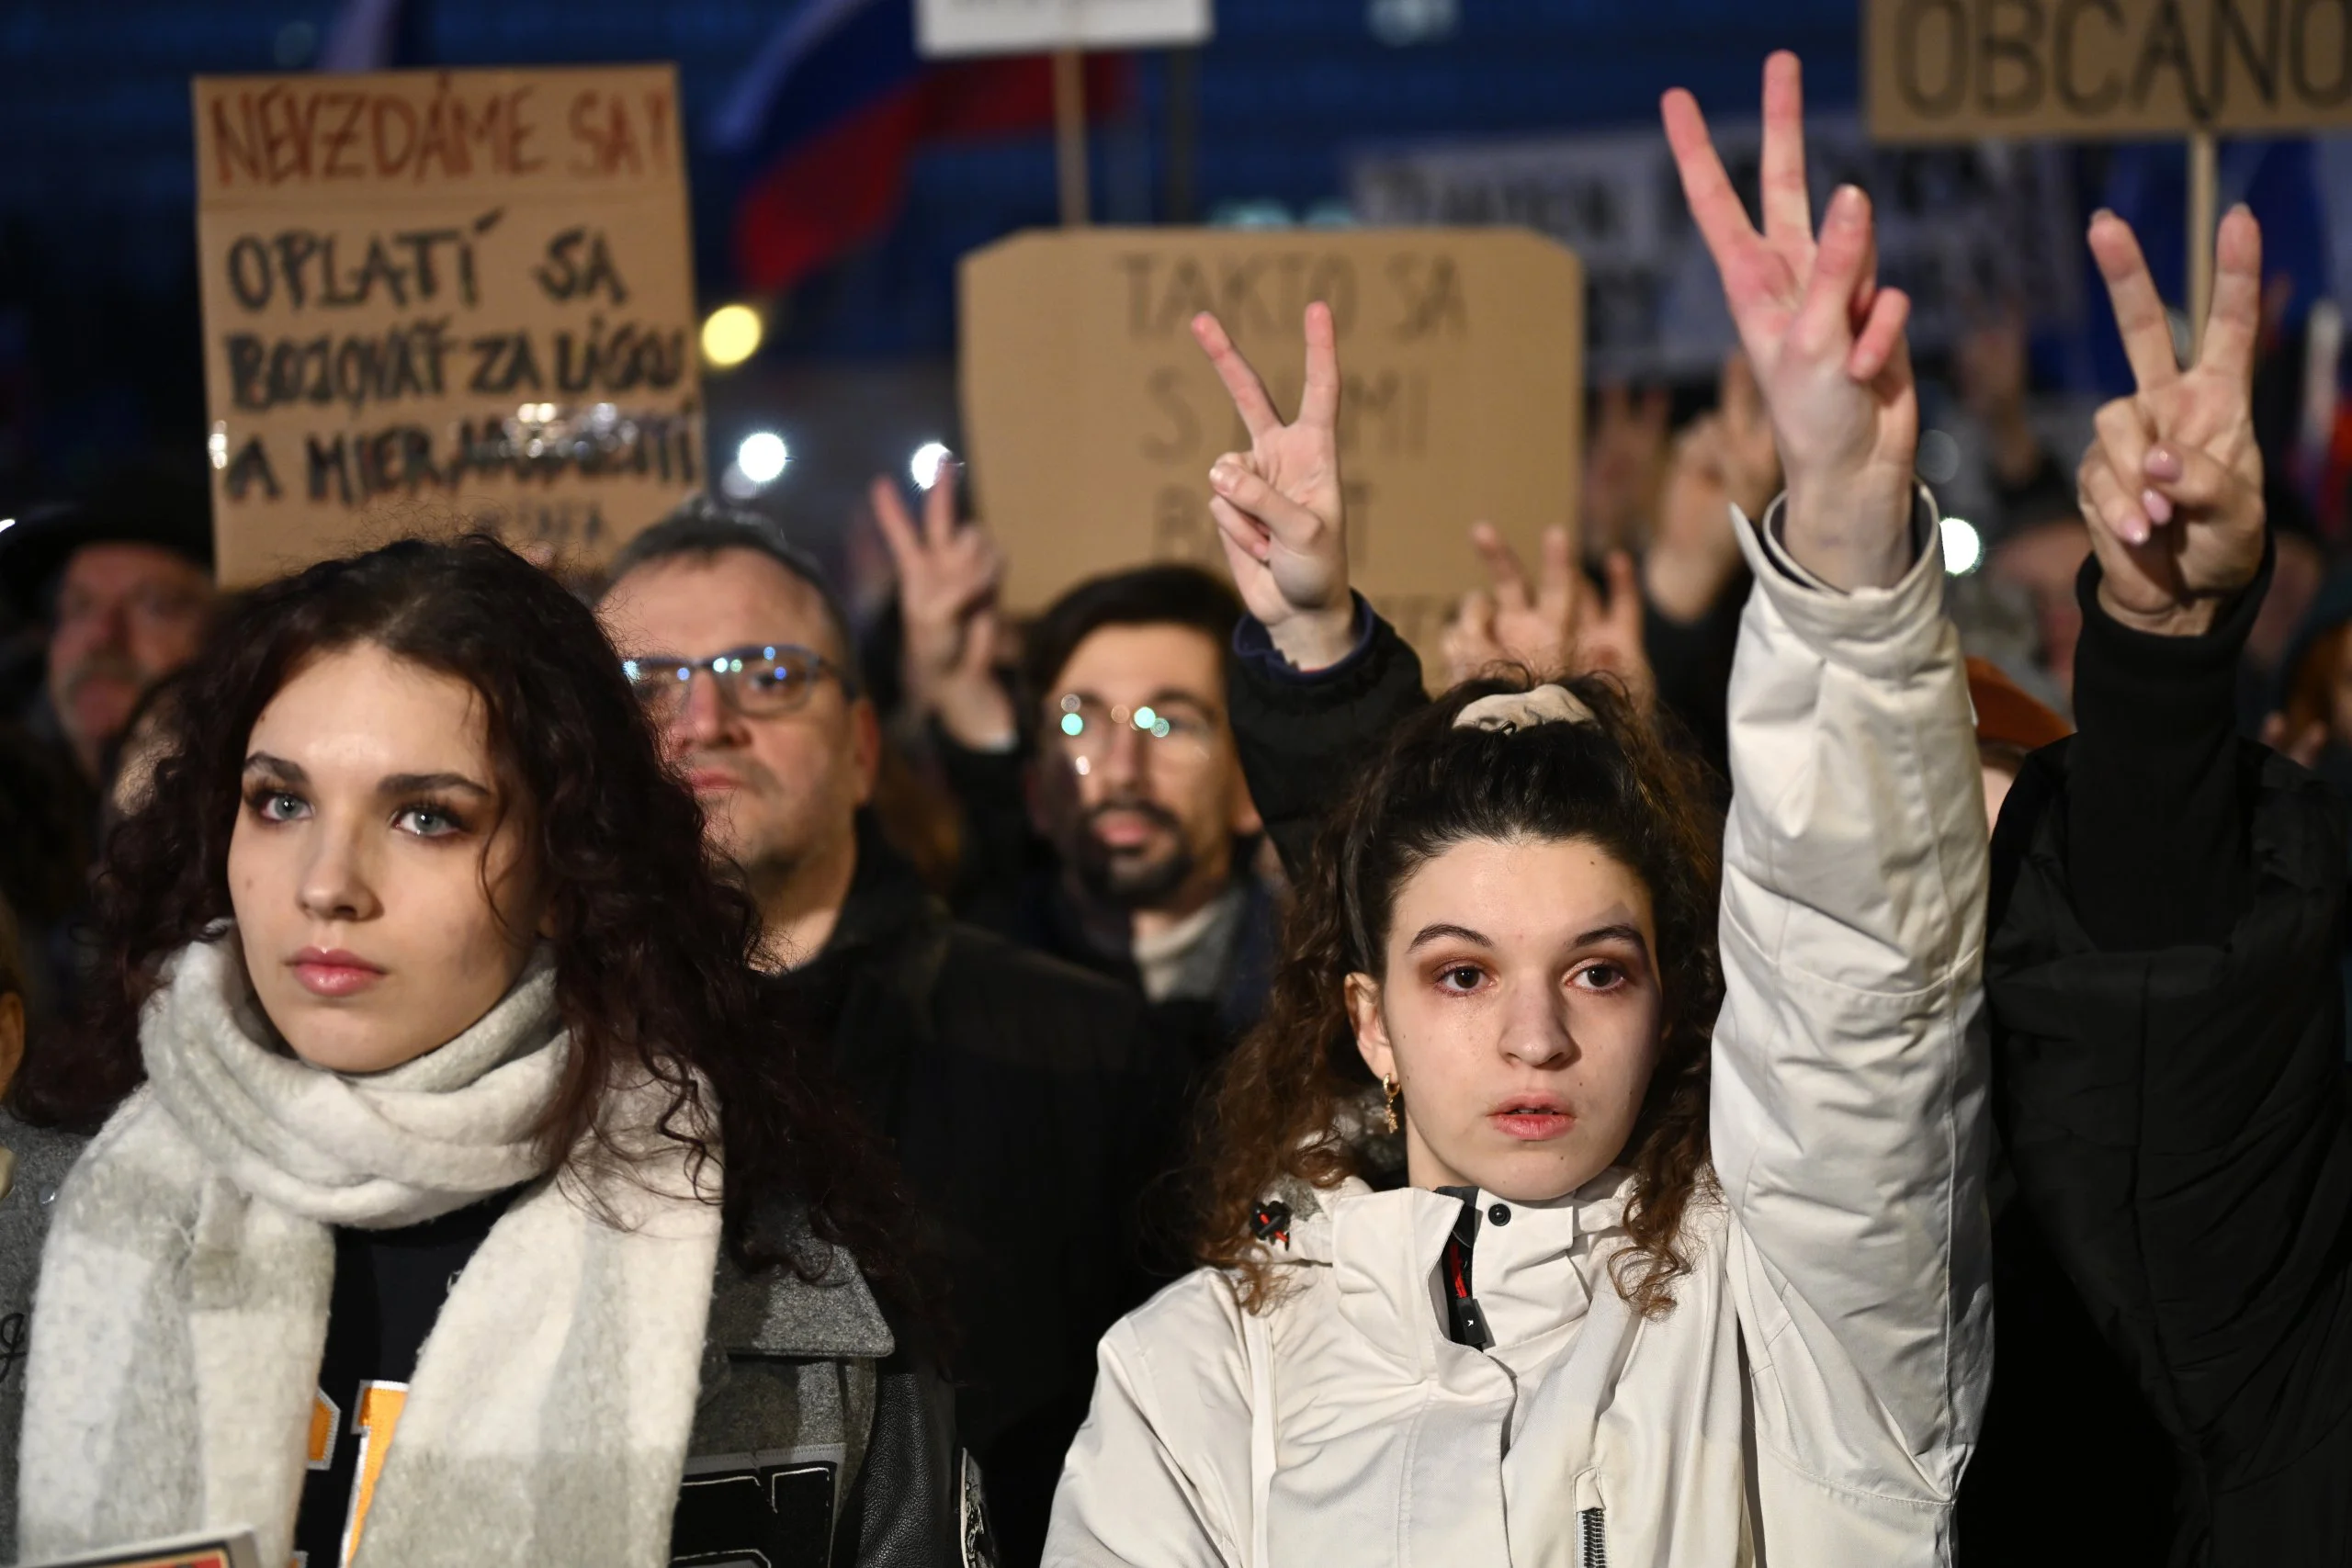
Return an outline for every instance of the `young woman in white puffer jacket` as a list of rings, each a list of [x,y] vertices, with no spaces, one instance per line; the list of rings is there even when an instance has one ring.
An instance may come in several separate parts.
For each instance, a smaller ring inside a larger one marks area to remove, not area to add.
[[[1407,1564],[1948,1564],[1956,1494],[1989,1376],[1990,1300],[1981,987],[1986,836],[1960,647],[1943,615],[1935,515],[1911,478],[1917,423],[1898,293],[1875,288],[1868,201],[1840,190],[1816,243],[1804,194],[1796,61],[1781,55],[1765,71],[1764,233],[1751,230],[1688,96],[1669,95],[1666,124],[1770,412],[1789,488],[1761,523],[1733,518],[1754,574],[1731,694],[1732,800],[1719,893],[1704,790],[1610,679],[1474,683],[1424,706],[1412,654],[1348,592],[1336,439],[1339,379],[1329,312],[1310,308],[1306,396],[1287,425],[1213,319],[1197,323],[1254,442],[1216,468],[1214,508],[1248,604],[1233,716],[1259,802],[1278,834],[1321,814],[1268,1021],[1236,1057],[1221,1092],[1204,1263],[1105,1337],[1094,1406],[1064,1469],[1046,1562],[1165,1568]],[[1317,813],[1311,782],[1358,735],[1388,728],[1379,761]],[[1382,1122],[1402,1145],[1404,1185],[1375,1190]]]

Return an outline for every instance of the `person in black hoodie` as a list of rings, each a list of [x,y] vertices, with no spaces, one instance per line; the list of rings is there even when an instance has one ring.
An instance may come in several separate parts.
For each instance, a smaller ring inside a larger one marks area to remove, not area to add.
[[[2173,1561],[2222,1565],[2340,1564],[2352,1559],[2352,1118],[2347,1115],[2336,956],[2345,886],[2345,830],[2326,784],[2233,732],[2234,671],[2269,572],[2262,475],[2248,398],[2260,294],[2260,232],[2243,207],[2223,220],[2212,311],[2196,363],[2177,367],[2163,308],[2129,227],[2102,213],[2089,231],[2140,389],[2105,408],[2078,479],[2096,551],[2077,582],[2086,622],[2075,670],[2079,735],[2029,760],[1996,831],[1988,964],[2001,1131],[2021,1197],[2101,1334],[2121,1355],[2176,1449],[2179,1474]]]
[[[878,721],[854,667],[847,621],[821,570],[762,519],[697,500],[630,543],[599,610],[672,759],[701,797],[714,843],[737,864],[763,911],[767,992],[779,1010],[831,1045],[835,1063],[872,1125],[891,1142],[944,1255],[959,1431],[980,1461],[1003,1562],[1035,1562],[1062,1459],[1090,1402],[1098,1337],[1149,1291],[1138,1217],[1144,1186],[1170,1162],[1183,1066],[1154,1043],[1137,996],[1127,988],[950,919],[904,860],[885,843],[866,810],[881,744]]]

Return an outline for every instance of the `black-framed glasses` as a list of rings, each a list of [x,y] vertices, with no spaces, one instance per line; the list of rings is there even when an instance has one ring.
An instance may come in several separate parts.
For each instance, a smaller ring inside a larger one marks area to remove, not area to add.
[[[814,650],[799,645],[749,645],[693,660],[659,653],[622,660],[622,671],[643,708],[658,722],[668,722],[683,709],[696,672],[709,674],[724,701],[745,716],[774,716],[801,708],[820,681],[831,678],[839,683],[846,699],[855,699],[859,686],[850,671]]]

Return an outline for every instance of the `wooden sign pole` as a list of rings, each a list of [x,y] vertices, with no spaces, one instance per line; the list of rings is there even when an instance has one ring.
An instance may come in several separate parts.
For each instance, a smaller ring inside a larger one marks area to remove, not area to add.
[[[1065,48],[1053,54],[1053,77],[1057,141],[1057,169],[1061,221],[1065,228],[1083,227],[1090,223],[1086,113],[1082,51]]]
[[[2193,132],[2189,141],[2188,223],[2188,310],[2192,360],[2201,349],[2201,342],[2211,302],[2217,237],[2217,151],[2215,134],[2209,129]]]

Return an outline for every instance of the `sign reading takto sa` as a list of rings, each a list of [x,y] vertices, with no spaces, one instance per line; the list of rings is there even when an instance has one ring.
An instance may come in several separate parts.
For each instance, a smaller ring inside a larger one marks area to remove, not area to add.
[[[1189,331],[1197,311],[1216,312],[1288,418],[1295,411],[1303,378],[1303,312],[1311,300],[1329,304],[1343,378],[1339,414],[1352,580],[1408,637],[1427,649],[1460,594],[1483,578],[1465,535],[1471,522],[1490,520],[1531,558],[1544,525],[1574,523],[1581,451],[1583,279],[1575,254],[1523,230],[1333,231],[1102,230],[1019,235],[967,257],[961,277],[963,412],[978,510],[1006,549],[1012,604],[1034,610],[1079,580],[1152,560],[1183,560],[1224,570],[1205,475],[1218,455],[1250,446],[1228,396]]]
[[[673,71],[649,67],[197,78],[194,88],[199,195],[198,226],[218,563],[224,585],[242,585],[403,532],[480,525],[584,564],[602,559],[703,481],[704,455],[681,132]]]

